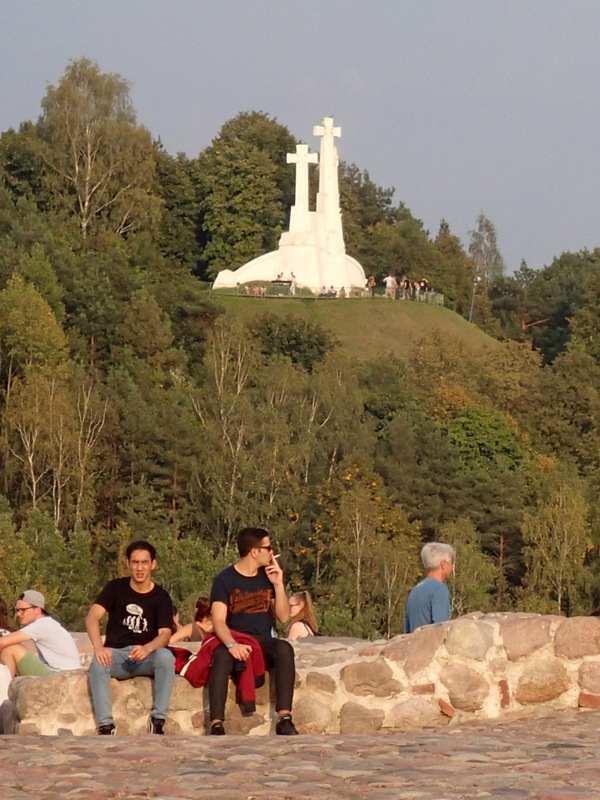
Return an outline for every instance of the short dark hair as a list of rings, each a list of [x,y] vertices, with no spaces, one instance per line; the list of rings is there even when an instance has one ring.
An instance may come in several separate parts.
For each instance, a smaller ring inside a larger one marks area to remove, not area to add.
[[[153,545],[143,540],[138,540],[129,544],[126,550],[126,555],[127,561],[130,561],[132,553],[136,550],[143,550],[147,551],[150,555],[152,560],[156,560],[156,550]]]
[[[248,527],[241,530],[237,536],[237,546],[240,557],[243,557],[249,554],[252,549],[260,546],[260,544],[264,538],[269,536],[269,533],[265,529]]]

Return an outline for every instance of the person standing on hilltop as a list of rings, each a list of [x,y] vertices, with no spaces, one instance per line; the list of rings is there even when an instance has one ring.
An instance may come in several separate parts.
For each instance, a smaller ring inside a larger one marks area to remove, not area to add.
[[[454,573],[455,551],[449,544],[437,542],[429,542],[422,547],[421,554],[422,561],[427,573],[426,577],[412,589],[407,599],[405,620],[404,633],[412,633],[415,629],[424,625],[446,621],[450,619],[450,599],[446,581]]]
[[[384,278],[385,290],[385,295],[387,299],[395,299],[396,295],[397,283],[396,279],[391,273],[387,273],[389,274]]]

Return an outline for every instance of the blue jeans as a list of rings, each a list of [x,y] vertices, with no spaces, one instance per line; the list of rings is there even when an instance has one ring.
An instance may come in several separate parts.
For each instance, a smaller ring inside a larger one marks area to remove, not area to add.
[[[114,677],[118,680],[125,680],[140,676],[154,677],[154,697],[151,715],[158,719],[166,719],[175,676],[174,667],[174,657],[171,651],[166,648],[159,648],[142,661],[130,661],[128,655],[132,647],[116,649],[111,647],[113,658],[111,666],[105,667],[98,663],[94,656],[89,671],[89,680],[96,720],[99,726],[113,723],[110,689],[110,678]]]

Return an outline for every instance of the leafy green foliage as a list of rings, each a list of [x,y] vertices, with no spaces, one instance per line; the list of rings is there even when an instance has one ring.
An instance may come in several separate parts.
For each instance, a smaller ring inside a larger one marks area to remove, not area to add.
[[[523,298],[525,321],[530,326],[529,331],[533,345],[542,352],[546,363],[552,363],[557,356],[564,351],[571,336],[571,320],[585,302],[587,276],[598,266],[598,251],[591,252],[584,251],[576,254],[566,253],[554,259],[551,265],[538,272],[534,278],[528,281]]]
[[[524,553],[527,570],[523,583],[523,603],[527,609],[543,613],[557,613],[580,614],[590,612],[590,604],[585,599],[590,579],[590,572],[586,562],[592,547],[589,528],[586,517],[588,510],[578,481],[558,473],[555,465],[551,465],[548,483],[533,511],[525,514],[523,527]]]
[[[289,315],[285,319],[270,313],[265,313],[255,319],[250,328],[251,335],[256,338],[260,345],[261,352],[268,358],[276,354],[287,357],[295,365],[299,366],[308,372],[312,372],[315,364],[322,362],[334,349],[336,340],[331,331],[327,330],[317,323],[313,323],[307,320]]]
[[[293,173],[289,166],[285,172],[286,153],[295,151],[295,141],[286,129],[263,113],[241,114],[224,125],[218,137],[199,157],[200,219],[203,236],[201,261],[203,273],[213,279],[222,269],[235,269],[253,258],[275,249],[293,199],[290,190]]]
[[[290,589],[312,590],[324,633],[387,637],[402,631],[405,596],[421,574],[418,553],[423,539],[449,540],[457,550],[457,573],[450,585],[454,612],[510,608],[586,613],[600,598],[597,559],[600,542],[600,388],[597,251],[563,255],[539,273],[522,264],[513,279],[503,275],[493,224],[480,216],[468,253],[443,219],[434,240],[405,205],[353,164],[340,166],[340,190],[348,250],[375,276],[424,277],[446,297],[446,310],[421,303],[269,301],[267,306],[237,297],[214,300],[198,279],[275,249],[293,199],[294,170],[285,160],[297,142],[287,129],[262,112],[246,112],[225,123],[216,139],[198,158],[172,157],[137,124],[126,81],[81,58],[44,95],[40,122],[25,124],[0,136],[0,490],[0,592],[10,601],[29,584],[46,592],[52,611],[71,626],[80,626],[87,606],[105,580],[123,573],[123,551],[132,537],[149,538],[159,549],[158,577],[189,617],[198,594],[207,592],[214,573],[235,557],[233,541],[242,524],[266,525],[281,555]],[[474,298],[472,326],[448,309],[467,317]],[[506,341],[494,343],[481,327]]]
[[[522,461],[523,457],[515,435],[498,415],[477,406],[470,405],[446,426],[445,433],[451,443],[453,451],[457,453],[465,471],[484,472],[493,466],[510,471],[518,469]]]
[[[39,154],[45,166],[43,177],[44,187],[51,197],[51,207],[66,220],[73,218],[82,237],[107,232],[122,236],[141,229],[152,230],[160,213],[158,202],[153,193],[155,165],[152,143],[148,132],[136,125],[135,113],[128,92],[128,84],[118,75],[101,73],[97,65],[87,59],[71,61],[57,87],[49,86],[42,102],[43,112],[38,125]]]
[[[495,606],[494,594],[500,577],[499,570],[492,558],[481,551],[478,533],[470,519],[459,519],[454,522],[447,523],[440,528],[440,539],[453,546],[455,551],[455,573],[450,582],[451,607],[452,613],[458,616],[476,611],[489,612],[494,610]]]

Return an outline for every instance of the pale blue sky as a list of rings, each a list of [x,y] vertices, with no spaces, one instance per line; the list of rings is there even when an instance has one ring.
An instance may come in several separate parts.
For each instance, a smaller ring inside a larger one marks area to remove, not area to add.
[[[195,156],[216,136],[221,125],[242,110],[263,110],[317,150],[311,127],[331,115],[342,128],[339,157],[367,170],[378,185],[396,187],[395,201],[403,201],[434,235],[443,217],[465,244],[480,212],[485,213],[497,227],[499,246],[511,271],[524,259],[537,270],[562,252],[600,246],[600,187],[597,179],[600,118],[600,2],[591,0],[232,0],[0,0],[0,131],[38,117],[47,83],[56,84],[69,61],[84,56],[95,60],[103,71],[119,73],[131,83],[131,95],[139,119],[170,151]]]

